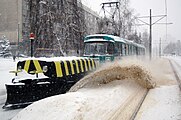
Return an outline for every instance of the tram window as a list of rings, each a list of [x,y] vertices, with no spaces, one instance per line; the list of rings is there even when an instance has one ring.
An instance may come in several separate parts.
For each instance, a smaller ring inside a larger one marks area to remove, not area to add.
[[[116,42],[115,47],[115,55],[118,56],[123,55],[123,50],[122,46],[123,44],[119,42]]]
[[[118,55],[121,55],[122,53],[122,44],[120,43],[116,44],[118,45]]]
[[[118,56],[119,55],[119,51],[120,47],[119,49],[119,44],[115,44],[115,55]]]
[[[85,55],[98,54],[102,55],[107,54],[113,54],[114,52],[114,44],[113,43],[101,42],[96,42],[94,43],[86,43],[85,46],[84,53]]]
[[[122,44],[122,55],[125,55],[125,50],[126,52],[125,45],[125,44]]]
[[[122,55],[122,45],[123,44],[119,43],[119,55]]]
[[[138,55],[138,47],[136,47],[136,55]]]
[[[135,55],[135,46],[133,46],[133,55]]]
[[[129,45],[128,44],[126,48],[127,50],[127,54],[128,56],[130,51],[129,50]]]
[[[97,44],[95,49],[98,50],[96,52],[102,55],[105,54],[105,44],[99,43]]]
[[[114,52],[114,47],[113,43],[108,43],[108,45],[107,50],[108,54],[113,54]]]

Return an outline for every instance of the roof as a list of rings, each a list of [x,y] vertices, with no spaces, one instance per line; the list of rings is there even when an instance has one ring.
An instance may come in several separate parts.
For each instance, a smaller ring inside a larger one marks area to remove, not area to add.
[[[94,35],[89,35],[85,37],[85,43],[87,40],[90,41],[100,41],[98,39],[90,40],[91,39],[88,40],[88,38],[93,38],[96,37],[94,38],[99,37],[105,37],[103,38],[107,40],[104,41],[109,40],[115,42],[115,41],[120,42],[121,42],[125,43],[124,39],[117,36],[105,34],[92,34]],[[101,41],[103,41],[102,39]]]
[[[102,34],[92,34],[94,35],[89,35],[85,37],[84,41],[87,42],[92,41],[90,42],[95,41],[106,41],[115,42],[115,41],[112,35]],[[101,39],[100,40],[100,38],[101,38]]]
[[[111,35],[107,34],[92,34],[94,35],[89,35],[85,37],[84,42],[88,42],[99,41],[106,41],[115,42],[119,42],[126,43],[127,44],[136,46],[142,48],[146,48],[142,45],[134,42],[135,41],[129,41],[131,40],[124,39],[118,36]],[[104,39],[99,39],[102,38]]]

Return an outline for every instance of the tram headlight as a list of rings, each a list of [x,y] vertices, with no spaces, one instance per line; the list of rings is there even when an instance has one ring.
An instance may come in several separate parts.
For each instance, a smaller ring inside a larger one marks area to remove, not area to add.
[[[106,57],[106,61],[111,61],[111,58],[110,57]]]
[[[43,72],[47,72],[48,70],[48,66],[43,66]]]

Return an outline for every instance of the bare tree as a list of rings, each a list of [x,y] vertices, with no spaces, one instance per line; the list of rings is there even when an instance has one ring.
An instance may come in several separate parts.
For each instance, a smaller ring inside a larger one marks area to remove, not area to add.
[[[112,4],[109,0],[107,3],[109,4],[110,2],[111,9],[110,7],[107,11],[106,9],[105,11],[106,7],[102,6],[102,8],[104,11],[104,16],[99,22],[99,32],[101,32],[111,34],[115,34],[120,36],[124,38],[128,38],[128,36],[134,34],[133,29],[133,27],[135,23],[133,14],[133,10],[130,8],[129,7],[129,0],[117,0],[117,2],[112,2]],[[106,15],[106,12],[108,12],[108,15]]]
[[[51,50],[52,53],[59,55],[65,56],[71,54],[79,54],[83,47],[83,37],[81,36],[84,36],[86,27],[84,17],[84,11],[82,8],[82,4],[76,0],[25,0],[28,2],[29,8],[27,17],[29,17],[30,21],[29,27],[29,32],[33,32],[35,34],[36,38],[34,42],[34,45],[35,53],[38,48],[42,48],[46,49]]]
[[[181,44],[179,39],[177,42],[171,42],[164,48],[163,53],[166,54],[179,55],[181,55],[181,51],[180,50]]]

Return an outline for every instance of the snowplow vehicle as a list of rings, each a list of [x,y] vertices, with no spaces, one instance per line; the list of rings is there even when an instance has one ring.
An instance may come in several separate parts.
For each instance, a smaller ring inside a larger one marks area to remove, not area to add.
[[[2,108],[17,108],[26,106],[37,100],[54,95],[66,93],[72,86],[90,71],[94,70],[99,65],[109,61],[114,61],[115,59],[119,59],[124,56],[137,55],[145,55],[145,47],[132,41],[127,40],[114,35],[102,34],[95,34],[93,35],[89,35],[84,38],[84,52],[83,57],[72,57],[50,58],[29,58],[25,60],[19,61],[17,64],[17,70],[10,72],[15,73],[16,77],[12,81],[12,83],[6,84],[7,94],[7,99],[5,104]],[[18,75],[22,73],[24,76],[26,73],[26,78],[20,79]],[[31,77],[34,76],[34,78]]]
[[[17,69],[14,71],[10,71],[10,72],[15,74],[15,78],[12,79],[12,83],[9,83],[5,84],[7,92],[7,99],[3,108],[17,108],[24,107],[38,100],[51,96],[65,93],[79,80],[86,74],[90,71],[94,70],[96,68],[96,64],[94,60],[92,59],[80,57],[61,57],[59,58],[29,58],[18,62],[17,65]],[[25,77],[21,78],[19,77],[21,74],[25,76],[26,73],[26,79]]]

